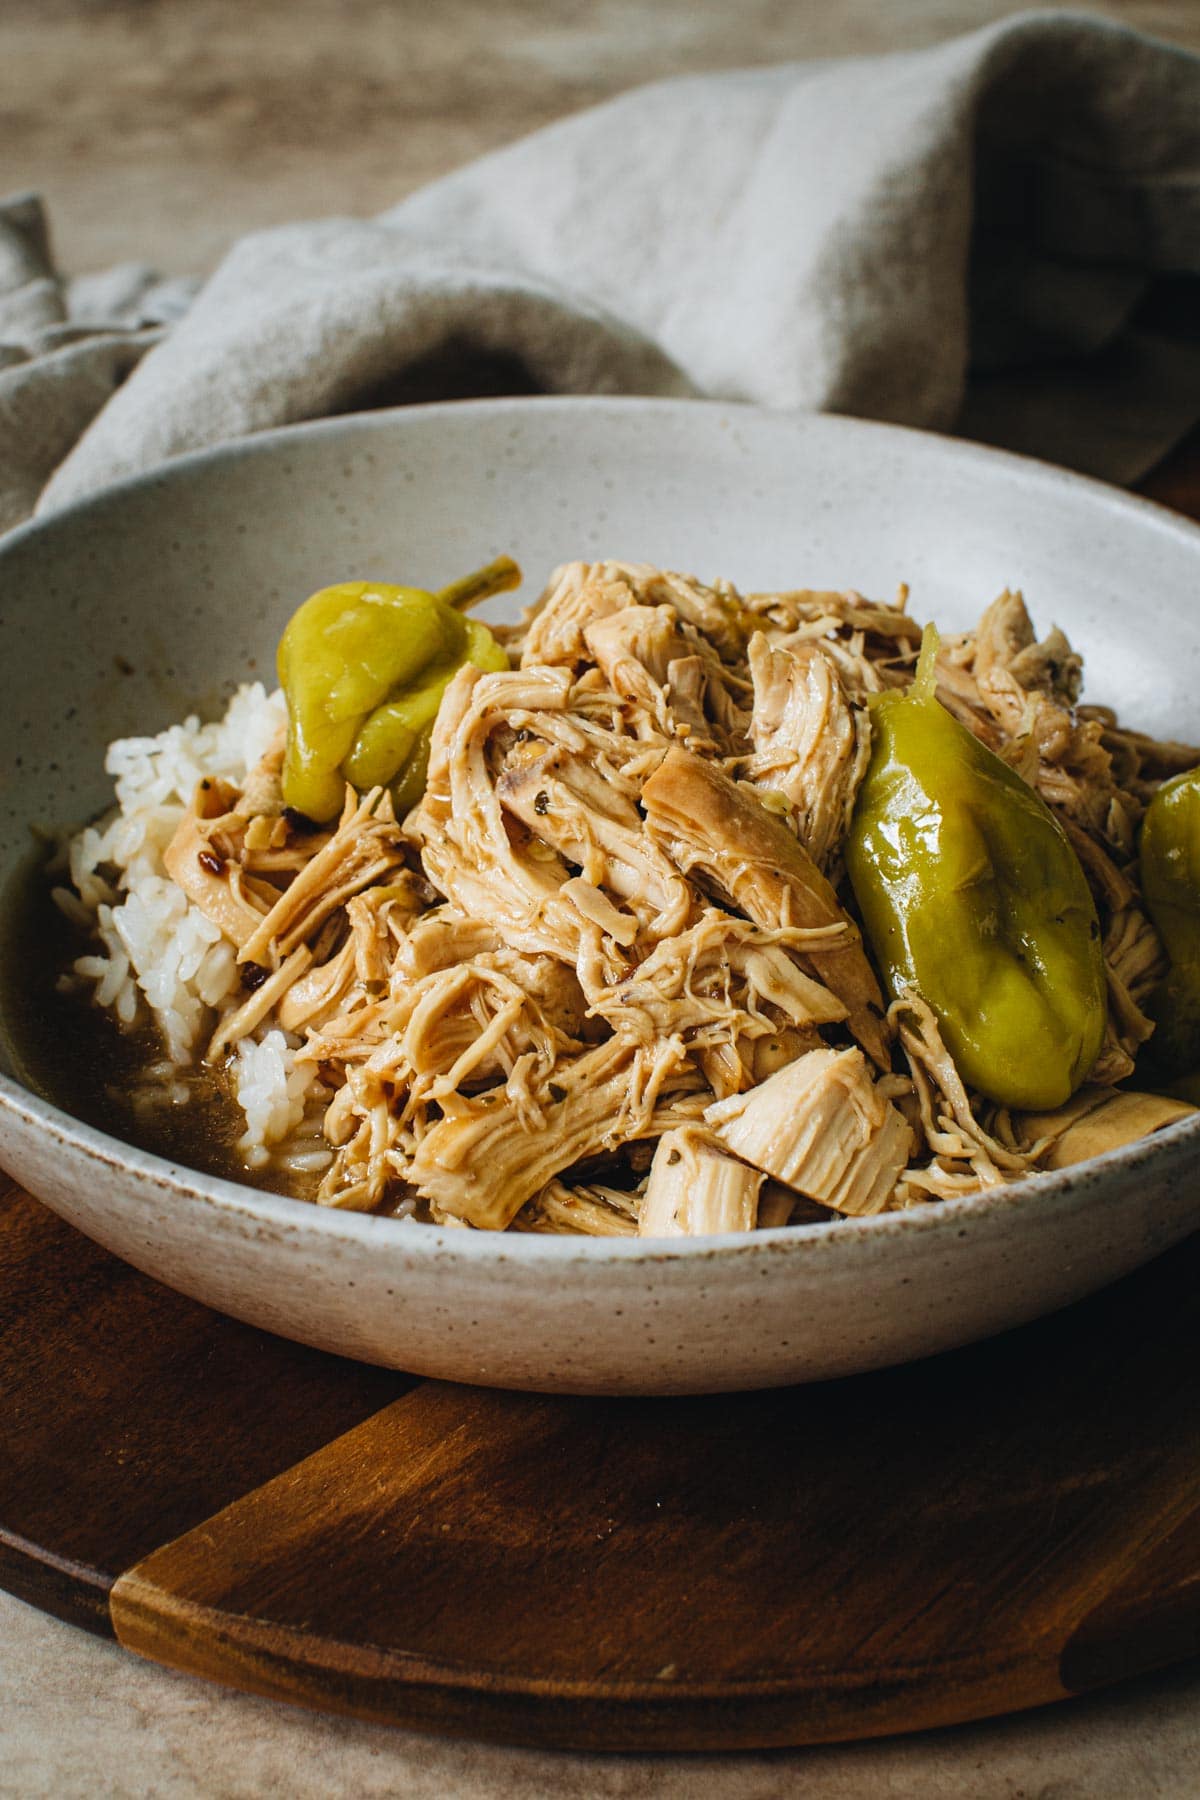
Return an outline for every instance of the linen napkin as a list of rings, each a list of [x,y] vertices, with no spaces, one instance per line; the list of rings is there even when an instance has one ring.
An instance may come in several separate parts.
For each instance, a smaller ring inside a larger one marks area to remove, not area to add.
[[[247,236],[197,294],[134,269],[69,289],[53,275],[36,206],[26,201],[0,220],[0,334],[10,366],[0,369],[0,523],[14,523],[35,499],[48,509],[172,455],[284,423],[419,397],[536,390],[702,396],[849,413],[973,435],[1125,482],[1146,470],[1200,417],[1200,59],[1091,15],[1028,13],[923,51],[684,78],[639,89],[543,130],[432,185],[371,222],[338,217]]]

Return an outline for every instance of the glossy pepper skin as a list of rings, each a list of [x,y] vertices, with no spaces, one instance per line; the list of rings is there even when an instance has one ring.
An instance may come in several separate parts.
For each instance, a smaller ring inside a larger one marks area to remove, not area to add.
[[[932,1007],[963,1081],[997,1103],[1019,1109],[1050,1110],[1064,1103],[1089,1073],[1100,1049],[1106,1021],[1106,982],[1096,910],[1079,861],[1060,825],[1037,794],[942,707],[935,697],[936,632],[928,628],[912,688],[870,697],[873,754],[856,802],[845,858],[868,941],[893,996],[908,986]]]
[[[1147,1063],[1167,1077],[1194,1075],[1200,1068],[1200,769],[1192,769],[1165,782],[1152,799],[1144,818],[1140,842],[1140,863],[1142,890],[1149,914],[1165,945],[1170,965],[1168,976],[1152,998],[1149,1009],[1156,1022],[1156,1031],[1148,1046]]]
[[[508,668],[508,658],[485,625],[466,619],[446,597],[420,589],[357,581],[328,587],[311,596],[293,615],[278,646],[278,670],[288,711],[288,738],[283,774],[285,804],[322,824],[340,813],[347,779],[359,790],[390,784],[398,809],[413,805],[423,790],[433,721],[448,681],[465,662],[486,669]]]

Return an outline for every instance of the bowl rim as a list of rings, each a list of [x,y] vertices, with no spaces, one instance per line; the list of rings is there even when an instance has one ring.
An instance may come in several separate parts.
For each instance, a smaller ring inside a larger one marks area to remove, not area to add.
[[[1014,1182],[897,1211],[737,1233],[671,1238],[595,1237],[467,1230],[330,1207],[188,1168],[92,1127],[0,1070],[0,1109],[27,1127],[49,1133],[68,1152],[145,1182],[176,1200],[202,1205],[279,1233],[352,1240],[400,1250],[407,1258],[543,1264],[649,1261],[659,1265],[742,1255],[854,1251],[860,1246],[901,1233],[906,1239],[929,1230],[962,1233],[965,1225],[1032,1208],[1069,1204],[1117,1170],[1131,1176],[1147,1162],[1177,1161],[1200,1136],[1200,1110],[1145,1137],[1061,1170],[1032,1173]],[[932,430],[840,415],[776,411],[744,402],[601,395],[542,395],[438,402],[338,415],[274,428],[174,457],[34,517],[0,537],[0,568],[7,553],[72,521],[119,507],[125,497],[183,485],[200,469],[282,454],[298,441],[392,430],[400,421],[430,425],[447,416],[663,415],[720,418],[803,435],[895,442],[934,462],[973,463],[1030,486],[1072,494],[1132,524],[1172,536],[1200,559],[1200,526],[1165,505],[1054,464]]]
[[[406,1259],[545,1263],[650,1262],[657,1266],[711,1257],[771,1253],[857,1253],[858,1248],[899,1235],[906,1240],[930,1230],[963,1236],[971,1222],[980,1227],[1019,1212],[1072,1206],[1117,1170],[1130,1177],[1152,1160],[1157,1164],[1178,1161],[1200,1140],[1200,1113],[1169,1124],[1148,1136],[1061,1170],[1039,1172],[971,1194],[862,1217],[842,1216],[796,1225],[717,1234],[652,1238],[468,1230],[331,1207],[190,1169],[89,1126],[0,1073],[0,1111],[57,1140],[68,1153],[150,1185],[163,1196],[230,1215],[279,1236],[315,1236],[402,1251]]]
[[[0,535],[0,554],[60,523],[104,508],[130,494],[175,485],[200,468],[268,455],[302,440],[388,430],[401,421],[421,424],[449,417],[602,414],[694,417],[698,414],[784,431],[908,443],[915,454],[1007,470],[1009,476],[1075,493],[1185,540],[1200,542],[1200,523],[1155,499],[1033,455],[954,435],[947,431],[846,414],[771,408],[745,400],[593,394],[542,394],[426,402],[342,413],[261,429],[198,449],[170,454],[145,469],[121,476],[87,493],[37,512]]]

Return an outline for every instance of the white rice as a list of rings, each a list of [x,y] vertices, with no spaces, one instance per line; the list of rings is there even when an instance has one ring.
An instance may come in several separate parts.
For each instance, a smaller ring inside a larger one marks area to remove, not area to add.
[[[235,948],[168,877],[162,859],[200,779],[218,777],[240,785],[274,740],[286,720],[282,696],[257,683],[240,686],[221,721],[203,726],[195,715],[155,736],[123,739],[110,744],[104,767],[115,779],[117,809],[98,826],[85,827],[70,843],[67,856],[70,884],[53,890],[56,903],[75,924],[94,930],[98,945],[73,963],[73,979],[92,988],[95,1000],[128,1027],[148,1006],[160,1030],[169,1061],[181,1069],[194,1065],[220,1014],[241,1000]],[[269,1146],[282,1144],[301,1127],[316,1078],[311,1066],[294,1062],[299,1040],[267,1028],[238,1044],[232,1072],[235,1094],[247,1120],[239,1147],[250,1167],[260,1167],[270,1160]],[[295,1148],[300,1167],[317,1168],[329,1157],[313,1141]],[[178,1098],[179,1084],[157,1083],[158,1092]]]

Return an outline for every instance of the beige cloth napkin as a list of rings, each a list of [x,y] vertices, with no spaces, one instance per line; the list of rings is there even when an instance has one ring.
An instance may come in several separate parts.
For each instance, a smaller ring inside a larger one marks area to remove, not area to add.
[[[1033,12],[923,51],[688,78],[640,89],[548,128],[425,189],[376,220],[330,219],[257,233],[240,241],[198,294],[135,269],[67,286],[54,274],[37,205],[25,199],[0,216],[0,523],[73,499],[163,458],[276,425],[405,399],[534,390],[707,396],[850,413],[974,435],[1123,481],[1135,479],[1200,417],[1200,59],[1089,15]]]

